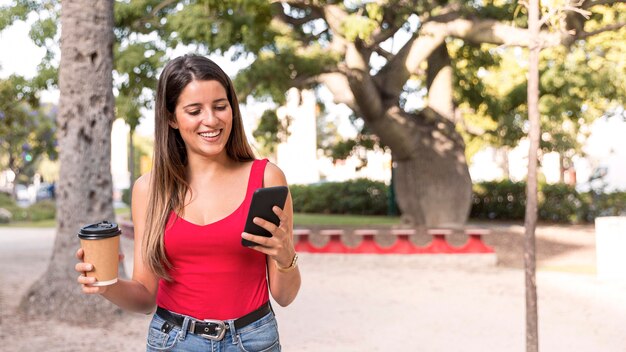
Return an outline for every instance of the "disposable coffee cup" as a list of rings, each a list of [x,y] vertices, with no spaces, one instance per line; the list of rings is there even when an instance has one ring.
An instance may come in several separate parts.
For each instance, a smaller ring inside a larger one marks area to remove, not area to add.
[[[93,265],[93,270],[85,273],[89,277],[94,277],[98,280],[91,286],[106,286],[116,283],[118,279],[119,245],[121,231],[116,223],[111,223],[107,221],[88,225],[81,228],[78,234],[84,253],[84,262],[89,263]]]

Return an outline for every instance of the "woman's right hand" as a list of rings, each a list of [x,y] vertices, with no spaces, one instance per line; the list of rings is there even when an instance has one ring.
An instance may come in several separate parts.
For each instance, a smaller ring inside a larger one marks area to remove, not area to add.
[[[77,277],[77,282],[82,285],[82,289],[83,293],[88,294],[102,294],[106,292],[108,286],[92,286],[96,281],[96,277],[90,277],[86,276],[86,272],[89,272],[93,270],[93,265],[90,263],[86,263],[83,261],[84,255],[84,250],[80,247],[76,252],[76,258],[81,261],[75,265],[75,270],[81,274]],[[121,253],[119,260],[122,261],[124,256]]]

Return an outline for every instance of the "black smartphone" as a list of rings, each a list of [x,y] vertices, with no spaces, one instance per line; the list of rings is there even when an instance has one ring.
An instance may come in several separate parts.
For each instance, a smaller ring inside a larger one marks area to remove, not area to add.
[[[256,217],[269,221],[278,226],[280,222],[280,220],[276,214],[272,211],[273,206],[277,206],[283,209],[285,204],[288,192],[288,188],[285,186],[274,186],[276,187],[259,188],[254,192],[245,225],[244,231],[251,234],[268,237],[272,237],[271,233],[263,228],[255,224],[252,220]],[[257,245],[256,243],[242,238],[242,245],[247,247]]]

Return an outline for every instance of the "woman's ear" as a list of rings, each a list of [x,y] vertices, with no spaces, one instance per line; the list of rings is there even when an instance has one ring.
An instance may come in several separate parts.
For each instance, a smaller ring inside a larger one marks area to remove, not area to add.
[[[178,129],[177,121],[175,120],[172,120],[168,121],[169,126],[173,128],[174,129]]]

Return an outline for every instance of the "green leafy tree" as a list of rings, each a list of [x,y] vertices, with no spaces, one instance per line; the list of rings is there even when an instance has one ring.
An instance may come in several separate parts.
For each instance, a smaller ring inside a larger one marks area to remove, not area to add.
[[[459,124],[466,113],[464,107],[472,109],[470,115],[490,117],[493,122],[484,127],[498,139],[501,132],[490,125],[514,127],[523,118],[512,112],[516,107],[525,108],[496,95],[483,106],[475,100],[487,94],[479,91],[488,85],[479,76],[481,59],[496,68],[499,59],[486,56],[498,54],[493,46],[528,47],[527,15],[514,3],[498,1],[383,1],[375,2],[297,1],[136,0],[117,3],[116,21],[118,37],[152,40],[158,45],[174,47],[179,44],[193,45],[200,53],[230,53],[234,59],[242,57],[253,58],[253,63],[236,77],[240,93],[272,98],[278,105],[284,101],[284,93],[289,87],[308,88],[323,84],[332,92],[336,103],[342,103],[349,107],[378,142],[390,148],[397,167],[395,185],[399,204],[407,220],[422,226],[458,226],[465,221],[470,204],[471,186],[465,155],[464,131]],[[574,48],[605,32],[620,30],[624,25],[623,3],[610,1],[584,1],[581,6],[592,13],[589,20],[576,13],[559,13],[558,26],[544,27],[540,33],[542,47]],[[472,78],[462,82],[455,79],[462,76]]]
[[[542,153],[557,152],[561,157],[561,179],[566,168],[572,165],[571,157],[582,154],[581,148],[588,126],[598,117],[618,113],[626,101],[626,70],[622,58],[626,53],[626,38],[623,26],[626,20],[623,14],[626,8],[623,4],[604,7],[585,1],[581,9],[593,9],[592,15],[586,24],[590,32],[581,34],[584,39],[560,46],[543,48],[540,55],[539,70],[540,74],[539,89],[540,95],[539,102],[541,129],[540,149]],[[506,149],[516,146],[520,139],[526,136],[528,130],[527,119],[527,51],[515,48],[484,44],[480,47],[455,41],[452,52],[456,62],[455,79],[457,89],[455,98],[464,114],[466,138],[471,149],[468,154],[477,149],[474,145],[483,145],[487,144]],[[584,18],[577,11],[556,16],[571,22],[570,18]],[[544,9],[544,16],[551,11]]]
[[[236,77],[241,91],[260,97],[270,97],[280,104],[288,87],[304,88],[324,84],[333,93],[335,102],[347,104],[380,142],[390,148],[397,166],[395,184],[401,209],[414,224],[426,226],[461,225],[465,220],[470,203],[471,183],[465,159],[465,143],[457,128],[458,121],[457,106],[464,101],[455,98],[454,73],[459,63],[451,55],[450,43],[457,39],[465,45],[476,47],[484,59],[489,45],[528,47],[530,35],[526,28],[527,16],[514,3],[465,1],[459,2],[386,1],[382,2],[278,1],[271,2],[211,1],[166,1],[144,21],[159,27],[161,38],[168,42],[198,45],[199,49],[206,52],[222,52],[234,45],[237,55],[254,55],[255,61]],[[543,47],[571,46],[602,32],[622,28],[622,21],[610,26],[590,28],[596,24],[576,14],[564,13],[562,28],[544,29],[539,33]],[[585,2],[586,9],[595,12],[620,6],[619,1]],[[480,97],[480,79],[465,82],[463,97]],[[424,92],[425,106],[420,109],[409,108],[412,98],[411,91]],[[484,111],[498,123],[503,115]],[[467,74],[478,73],[468,65]],[[157,20],[165,22],[161,27],[155,25]]]
[[[16,175],[15,183],[29,183],[34,174],[39,161],[46,156],[53,160],[57,157],[54,119],[56,114],[56,108],[49,106],[40,106],[36,92],[32,88],[30,82],[22,77],[14,75],[0,81],[0,156],[0,169],[11,169]]]

